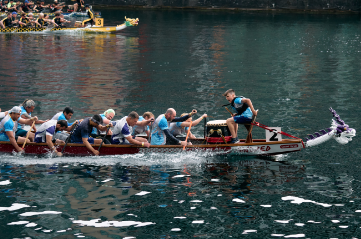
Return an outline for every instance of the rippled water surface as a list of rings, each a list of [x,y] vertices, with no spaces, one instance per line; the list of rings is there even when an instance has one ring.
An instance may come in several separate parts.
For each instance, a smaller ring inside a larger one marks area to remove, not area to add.
[[[266,125],[282,127],[284,131],[303,138],[308,134],[330,126],[332,116],[327,109],[332,106],[346,123],[359,131],[361,98],[360,67],[361,45],[359,16],[282,14],[179,11],[130,11],[101,9],[106,25],[122,24],[124,16],[141,19],[139,25],[115,34],[42,33],[0,34],[0,109],[7,110],[29,97],[37,102],[34,114],[43,119],[50,118],[66,106],[72,106],[76,111],[73,118],[78,119],[112,108],[116,110],[116,120],[134,110],[141,114],[145,111],[152,111],[157,116],[173,106],[181,114],[195,108],[201,113],[205,112],[213,119],[226,119],[229,115],[220,105],[227,103],[221,94],[231,87],[239,94],[250,98],[259,112],[258,121]],[[361,145],[357,135],[348,145],[341,145],[332,140],[322,145],[284,156],[270,158],[214,155],[198,153],[128,155],[108,157],[39,158],[28,156],[0,155],[0,238],[242,238],[361,238],[360,173]],[[254,128],[254,138],[264,138],[265,131]],[[198,126],[193,129],[197,136],[203,136],[203,126]],[[239,136],[245,138],[245,129],[239,129]]]

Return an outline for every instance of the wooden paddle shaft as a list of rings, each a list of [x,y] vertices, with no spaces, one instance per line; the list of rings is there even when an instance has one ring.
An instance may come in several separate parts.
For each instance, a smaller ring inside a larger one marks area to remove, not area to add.
[[[35,124],[35,121],[33,121],[33,123],[31,127],[27,133],[26,139],[23,145],[22,149],[24,149],[25,146],[31,132],[31,131]]]
[[[192,122],[191,120],[188,132],[186,137],[185,142],[187,142],[191,129],[192,123]],[[187,146],[183,146],[183,150],[185,150],[185,147]]]
[[[231,115],[232,117],[233,115],[233,114],[226,106],[225,108]]]

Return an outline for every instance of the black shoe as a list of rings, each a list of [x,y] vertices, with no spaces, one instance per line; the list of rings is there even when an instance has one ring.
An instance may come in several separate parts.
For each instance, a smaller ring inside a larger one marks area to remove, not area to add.
[[[239,141],[238,137],[234,138],[231,138],[230,144],[234,144],[239,143]]]

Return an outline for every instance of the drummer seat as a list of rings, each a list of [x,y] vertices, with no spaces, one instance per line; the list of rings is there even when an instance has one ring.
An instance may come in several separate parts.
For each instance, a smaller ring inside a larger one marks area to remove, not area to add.
[[[248,132],[248,134],[246,140],[245,144],[246,143],[253,143],[252,135],[252,131],[253,127],[252,123],[254,123],[256,119],[256,115],[253,115],[251,123],[247,124],[243,124],[247,130]],[[257,111],[258,113],[258,110]]]

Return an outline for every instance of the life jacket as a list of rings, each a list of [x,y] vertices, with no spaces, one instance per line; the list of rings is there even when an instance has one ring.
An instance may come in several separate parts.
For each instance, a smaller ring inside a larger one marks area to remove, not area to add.
[[[26,18],[20,18],[20,21],[23,23],[28,24],[29,22],[30,21]],[[20,24],[20,27],[27,27],[25,26]]]
[[[42,19],[38,18],[37,21],[41,26],[42,27],[43,27],[45,23],[44,19]]]
[[[6,18],[2,20],[4,27],[11,27],[12,25],[12,18],[10,17],[11,18]]]
[[[55,18],[53,19],[56,24],[60,26],[62,26],[61,18]]]
[[[246,111],[248,107],[249,107],[247,103],[235,104],[235,100],[238,98],[244,99],[243,98],[245,97],[241,96],[237,96],[232,100],[231,105],[232,107],[236,109],[237,113],[237,115],[240,115]]]

